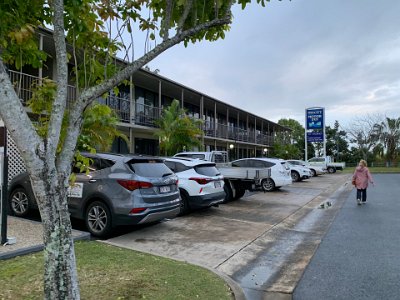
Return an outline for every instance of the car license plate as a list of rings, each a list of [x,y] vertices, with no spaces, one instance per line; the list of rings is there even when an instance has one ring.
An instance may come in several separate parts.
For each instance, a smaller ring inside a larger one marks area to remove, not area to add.
[[[170,186],[160,186],[160,193],[166,193],[170,192],[171,188],[170,190]]]
[[[215,188],[220,188],[221,186],[221,182],[219,181],[215,181],[214,184]]]

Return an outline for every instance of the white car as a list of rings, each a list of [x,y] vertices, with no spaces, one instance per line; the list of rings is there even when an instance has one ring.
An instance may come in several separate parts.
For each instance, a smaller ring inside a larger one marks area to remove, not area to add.
[[[278,189],[284,186],[292,184],[291,170],[289,164],[285,161],[280,159],[261,157],[263,158],[249,158],[239,159],[232,162],[232,167],[236,167],[259,168],[257,169],[266,168],[271,168],[271,175],[269,178],[265,178],[261,180],[261,188],[265,191],[271,191],[275,189]]]
[[[309,168],[302,165],[293,164],[289,161],[287,161],[291,169],[291,175],[293,182],[298,182],[304,179],[308,179],[308,178],[312,177],[312,173],[310,169]]]
[[[302,160],[288,160],[287,159],[288,163],[295,165],[304,166],[310,169],[313,177],[319,175],[321,175],[327,173],[327,172],[326,168],[319,166],[310,165],[310,164]]]
[[[182,158],[165,158],[164,163],[177,175],[179,180],[178,183],[182,203],[181,210],[181,214],[185,214],[192,210],[207,207],[215,206],[223,202],[225,198],[224,183],[223,177],[217,168],[215,163],[201,160],[200,159]]]

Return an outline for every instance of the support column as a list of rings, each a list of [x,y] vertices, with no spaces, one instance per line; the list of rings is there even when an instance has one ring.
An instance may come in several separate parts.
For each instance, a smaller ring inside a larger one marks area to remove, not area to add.
[[[136,104],[135,95],[135,90],[134,85],[132,80],[132,76],[130,76],[130,112],[130,122],[131,124],[135,124],[135,113],[136,107],[135,102]]]
[[[217,125],[218,127],[217,118],[217,104],[218,103],[214,102],[214,139],[217,135]],[[215,140],[215,144],[216,146],[216,142]]]

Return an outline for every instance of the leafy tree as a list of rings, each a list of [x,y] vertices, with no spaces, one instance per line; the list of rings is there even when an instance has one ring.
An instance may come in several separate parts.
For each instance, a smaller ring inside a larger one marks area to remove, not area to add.
[[[275,156],[284,158],[283,157],[295,159],[304,159],[305,155],[305,130],[303,126],[296,120],[292,119],[279,119],[278,124],[286,127],[290,129],[290,132],[282,132],[278,133],[278,137],[275,141],[274,147],[273,151]],[[314,147],[312,143],[308,143],[307,148],[308,153],[314,153]]]
[[[395,163],[397,160],[399,155],[400,139],[400,118],[393,118],[386,117],[386,119],[380,123],[374,125],[373,131],[375,136],[379,139],[384,147],[386,152],[386,157],[388,162]]]
[[[326,149],[327,155],[331,156],[337,160],[335,161],[344,160],[348,152],[348,143],[346,139],[347,133],[343,130],[339,130],[340,124],[336,119],[333,129],[328,125],[325,130],[326,136]]]
[[[20,151],[29,175],[40,212],[43,226],[44,252],[44,294],[46,299],[80,299],[71,226],[68,210],[67,195],[72,160],[84,119],[84,112],[96,99],[127,80],[132,74],[166,50],[181,42],[187,43],[205,40],[213,41],[224,37],[232,18],[231,10],[235,0],[210,1],[132,0],[118,1],[86,0],[74,1],[52,0],[3,0],[0,9],[0,115]],[[12,66],[21,71],[26,67],[40,68],[46,62],[48,55],[38,47],[36,31],[39,26],[43,27],[47,24],[53,28],[55,56],[51,58],[54,63],[56,89],[52,103],[50,118],[44,132],[37,131],[22,104],[7,72],[6,65]],[[143,31],[146,35],[144,56],[134,58],[133,41],[125,36],[135,36],[134,31]],[[71,103],[64,138],[62,132],[67,106],[67,84],[74,82],[76,90],[76,99]],[[114,57],[120,51],[125,53],[126,64],[120,64]],[[251,0],[238,0],[244,9]],[[267,0],[256,0],[264,6]],[[74,66],[72,71],[67,67],[69,63]],[[114,36],[110,30],[116,27]]]
[[[175,99],[170,106],[164,109],[161,115],[161,118],[156,121],[156,125],[160,128],[156,131],[155,135],[159,137],[160,143],[160,154],[167,156],[173,155],[183,149],[190,149],[194,147],[201,147],[201,139],[198,138],[204,134],[201,129],[202,121],[191,118],[187,116],[185,110],[179,107],[179,101]]]

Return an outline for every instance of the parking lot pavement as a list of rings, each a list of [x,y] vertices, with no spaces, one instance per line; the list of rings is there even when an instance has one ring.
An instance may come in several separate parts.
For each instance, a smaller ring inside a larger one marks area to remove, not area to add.
[[[133,231],[124,235],[112,238],[104,242],[123,247],[200,265],[219,271],[229,276],[243,288],[248,299],[262,299],[266,294],[287,295],[291,293],[333,219],[343,202],[342,193],[350,193],[349,174],[336,173],[312,178],[270,193],[256,192],[251,193],[239,200],[177,218]],[[325,209],[320,209],[320,204],[330,201],[333,205]]]

